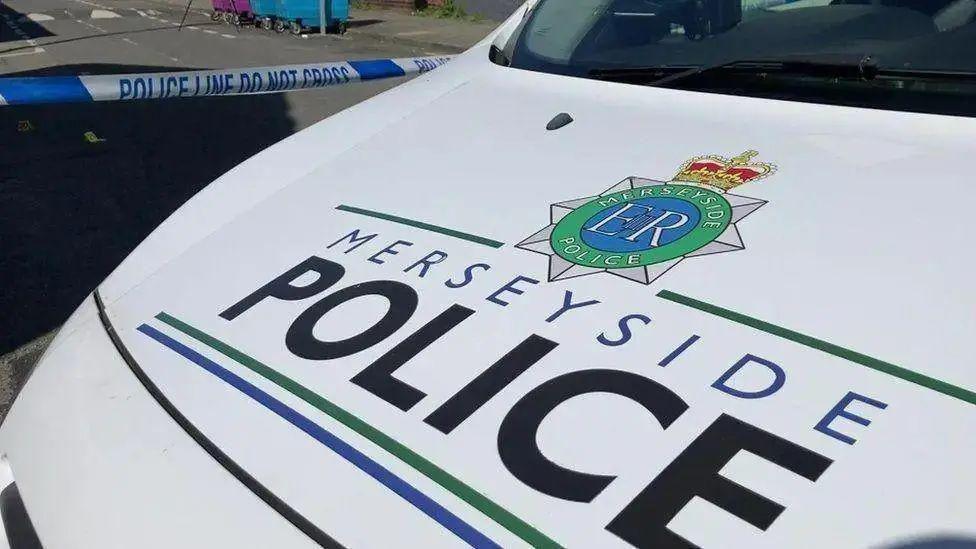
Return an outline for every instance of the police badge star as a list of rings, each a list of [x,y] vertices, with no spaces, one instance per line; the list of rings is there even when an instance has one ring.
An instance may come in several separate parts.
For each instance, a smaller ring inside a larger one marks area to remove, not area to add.
[[[686,258],[736,251],[745,249],[736,223],[764,205],[766,201],[733,194],[728,191],[742,184],[764,178],[777,170],[773,164],[752,161],[759,153],[751,150],[731,158],[710,155],[692,158],[684,163],[669,183],[631,176],[600,194],[552,204],[549,225],[521,242],[515,247],[549,256],[549,282],[604,272],[648,285]]]

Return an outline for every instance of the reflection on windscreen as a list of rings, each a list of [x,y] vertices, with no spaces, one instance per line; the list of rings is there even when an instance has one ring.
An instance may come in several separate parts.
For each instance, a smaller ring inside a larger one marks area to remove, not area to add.
[[[552,62],[567,62],[576,46],[582,41],[588,29],[592,28],[612,1],[610,0],[579,0],[575,2],[546,2],[539,7],[537,17],[539,24],[533,26],[533,31],[527,35],[526,42],[535,55]]]

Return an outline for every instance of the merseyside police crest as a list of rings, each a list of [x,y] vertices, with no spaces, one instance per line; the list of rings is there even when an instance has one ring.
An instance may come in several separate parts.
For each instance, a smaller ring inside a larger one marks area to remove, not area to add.
[[[748,151],[731,159],[713,155],[697,157],[684,163],[670,182],[629,177],[600,194],[552,204],[550,216],[551,224],[519,243],[516,247],[549,256],[549,280],[553,281],[606,272],[644,284],[649,284],[686,258],[729,252],[745,248],[736,224],[767,202],[726,192],[745,183],[766,177],[775,172],[775,165],[753,161],[757,151]]]

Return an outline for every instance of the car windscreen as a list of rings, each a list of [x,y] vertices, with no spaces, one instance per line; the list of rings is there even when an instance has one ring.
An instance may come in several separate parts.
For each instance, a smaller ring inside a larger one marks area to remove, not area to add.
[[[679,85],[699,89],[742,94],[912,110],[942,112],[941,102],[971,105],[976,81],[976,0],[540,0],[529,10],[517,35],[506,49],[506,60],[512,67],[575,76],[649,84]],[[964,115],[973,107],[953,109]]]

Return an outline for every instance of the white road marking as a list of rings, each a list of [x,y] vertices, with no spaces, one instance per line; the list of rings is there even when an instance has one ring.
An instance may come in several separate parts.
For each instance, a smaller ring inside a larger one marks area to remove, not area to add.
[[[121,40],[132,45],[138,46],[138,44],[134,41],[128,38],[122,38]]]
[[[36,22],[49,21],[54,20],[54,17],[46,14],[38,13],[30,13],[20,18],[20,21],[23,22],[29,21]]]
[[[104,19],[117,18],[122,17],[115,12],[108,10],[103,10],[97,9],[91,11],[91,19]]]
[[[185,27],[191,30],[201,30],[198,27],[194,26],[189,26]]]
[[[45,52],[44,48],[39,47],[35,47],[30,51],[24,51],[2,54],[0,54],[0,58],[13,57],[20,56],[37,54]]]
[[[202,31],[208,34],[218,34],[217,32],[209,29],[205,29]]]
[[[108,9],[109,7],[105,5],[101,4],[97,2],[85,2],[86,4],[97,7],[105,9]]]
[[[92,6],[100,8],[107,8],[107,6],[102,5],[95,2],[89,2],[85,0],[73,0],[75,1],[82,4],[90,6]]]
[[[80,20],[75,20],[79,23],[85,26],[93,29],[101,33],[107,33],[107,31],[96,25]]]
[[[220,36],[224,38],[227,38],[232,39],[236,38],[235,36],[227,34],[221,34]]]

